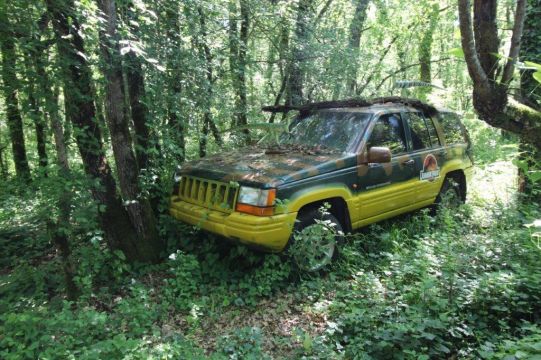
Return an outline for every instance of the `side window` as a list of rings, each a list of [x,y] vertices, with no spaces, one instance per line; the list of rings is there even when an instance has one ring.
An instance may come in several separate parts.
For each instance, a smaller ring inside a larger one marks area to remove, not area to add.
[[[441,113],[438,119],[443,130],[446,143],[448,145],[459,143],[465,143],[462,127],[460,125],[458,117],[454,114],[450,113]]]
[[[431,147],[430,134],[426,125],[424,117],[420,113],[412,112],[408,114],[408,122],[410,130],[412,143],[412,150],[420,150]]]
[[[433,121],[430,117],[426,116],[425,117],[425,121],[429,131],[431,143],[432,147],[439,147],[441,144]]]
[[[388,147],[394,155],[406,152],[406,140],[404,128],[400,114],[387,114],[382,116],[376,121],[366,148],[375,147]]]

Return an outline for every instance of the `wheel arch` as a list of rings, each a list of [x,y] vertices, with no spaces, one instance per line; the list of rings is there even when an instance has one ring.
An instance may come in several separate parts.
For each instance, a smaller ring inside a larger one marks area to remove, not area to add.
[[[466,178],[464,171],[461,169],[457,169],[446,173],[444,181],[442,184],[442,187],[446,179],[451,179],[455,181],[459,184],[459,190],[462,201],[466,200],[467,189],[467,185]]]
[[[330,205],[329,212],[339,221],[343,228],[345,232],[351,232],[352,228],[351,223],[348,206],[346,201],[341,197],[332,197],[328,198],[322,199],[306,204],[299,209],[299,213],[316,210],[323,206],[326,202]]]

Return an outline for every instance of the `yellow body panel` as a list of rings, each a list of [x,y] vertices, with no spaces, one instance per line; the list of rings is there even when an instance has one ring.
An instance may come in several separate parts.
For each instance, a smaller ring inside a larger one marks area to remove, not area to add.
[[[292,231],[297,215],[295,212],[263,217],[236,212],[226,213],[219,211],[211,210],[200,205],[192,204],[182,200],[177,196],[173,196],[171,200],[170,211],[171,215],[180,220],[189,224],[197,226],[203,229],[249,245],[263,247],[268,250],[273,251],[281,251],[286,246]]]
[[[419,209],[432,204],[435,200],[430,200],[420,203],[415,203],[408,206],[397,209],[383,213],[373,217],[365,218],[354,223],[352,223],[352,228],[355,229],[375,223],[398,215]]]
[[[343,184],[330,184],[326,185],[322,185],[306,188],[298,192],[293,198],[284,203],[285,211],[283,212],[298,212],[303,206],[323,200],[333,198],[341,198],[347,202],[353,199],[353,195],[349,189]]]
[[[412,179],[396,184],[390,185],[369,191],[363,192],[356,197],[356,201],[359,205],[357,208],[359,209],[357,214],[350,213],[350,217],[354,223],[377,216],[391,211],[409,206],[414,202],[416,185],[421,180],[417,179]]]
[[[361,227],[430,205],[434,202],[440,190],[447,173],[460,169],[464,170],[467,181],[471,178],[473,167],[465,168],[464,162],[457,159],[448,161],[442,168],[440,177],[433,181],[425,181],[417,178],[354,195],[345,185],[339,183],[322,185],[307,188],[300,191],[293,197],[277,207],[277,214],[273,216],[256,216],[233,211],[228,213],[207,208],[202,204],[195,204],[188,202],[177,196],[172,196],[170,210],[171,215],[180,220],[225,237],[249,245],[264,248],[268,250],[278,252],[283,250],[288,243],[299,210],[304,206],[331,198],[341,198],[346,202],[353,230]]]

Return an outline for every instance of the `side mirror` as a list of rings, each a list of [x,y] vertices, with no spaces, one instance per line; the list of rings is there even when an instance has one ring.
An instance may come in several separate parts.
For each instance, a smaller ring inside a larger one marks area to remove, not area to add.
[[[386,147],[371,147],[368,152],[368,163],[387,163],[391,162],[392,155],[390,149]]]

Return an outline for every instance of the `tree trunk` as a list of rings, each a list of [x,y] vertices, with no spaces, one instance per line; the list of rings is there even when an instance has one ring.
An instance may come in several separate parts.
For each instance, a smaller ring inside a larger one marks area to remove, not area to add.
[[[307,53],[307,45],[309,41],[309,27],[311,10],[313,7],[313,0],[299,0],[297,10],[297,17],[296,21],[294,42],[291,48],[291,58],[289,64],[288,75],[288,84],[286,90],[286,105],[298,105],[304,103],[304,94],[303,96],[305,72],[304,70]]]
[[[523,37],[522,36],[521,56],[522,60],[541,63],[541,49],[539,46],[539,40],[541,37],[541,26],[539,26],[539,20],[541,17],[541,0],[529,0],[525,22]],[[536,110],[541,111],[541,84],[532,77],[532,71],[528,70],[523,72],[520,80],[522,100]],[[520,148],[520,159],[528,164],[531,170],[541,171],[541,150],[537,149],[521,139]],[[519,190],[526,195],[527,199],[536,201],[541,204],[541,194],[536,186],[522,169],[519,169]]]
[[[155,262],[159,260],[162,246],[157,230],[155,218],[149,200],[142,197],[138,182],[139,172],[135,155],[132,149],[132,142],[129,129],[129,125],[124,106],[124,97],[121,57],[116,25],[117,20],[115,0],[99,0],[99,6],[105,17],[106,21],[101,38],[101,46],[104,63],[104,71],[106,82],[106,118],[110,133],[122,198],[131,223],[136,233],[133,244],[137,249],[137,256],[131,259],[146,262]]]
[[[473,83],[473,102],[475,110],[481,119],[491,125],[516,134],[521,138],[521,150],[525,151],[523,158],[530,167],[526,171],[536,170],[539,166],[541,149],[541,112],[537,106],[526,99],[522,104],[513,99],[508,97],[509,84],[512,79],[516,62],[520,51],[526,13],[526,0],[517,0],[513,30],[509,52],[505,65],[502,69],[497,67],[493,53],[497,51],[499,46],[499,40],[497,30],[497,1],[476,1],[474,7],[474,23],[472,32],[471,13],[471,6],[469,0],[459,0],[459,15],[462,44],[469,73]],[[533,195],[534,186],[524,176],[519,188]],[[538,191],[535,201],[541,203],[541,197]]]
[[[76,266],[71,255],[71,250],[69,242],[69,235],[72,197],[72,193],[69,188],[65,188],[61,193],[58,200],[58,204],[59,214],[56,222],[50,221],[48,226],[50,237],[60,254],[62,259],[62,264],[66,286],[67,296],[69,300],[76,300],[79,294],[79,290],[74,280],[76,273]],[[57,157],[58,171],[58,176],[64,187],[68,186],[71,176],[62,124],[57,111],[51,117],[51,127],[54,138]],[[58,98],[57,95],[59,91],[55,91],[55,100],[57,105]]]
[[[186,157],[185,127],[183,119],[179,116],[180,110],[181,95],[182,89],[181,85],[182,81],[182,77],[179,51],[181,47],[181,32],[179,24],[178,14],[179,8],[166,7],[166,14],[167,28],[166,33],[172,45],[173,53],[169,57],[169,61],[167,65],[168,84],[167,103],[168,126],[172,136],[179,150],[177,157],[178,162],[183,162]]]
[[[46,150],[46,115],[42,110],[39,99],[37,98],[36,85],[37,74],[33,70],[33,66],[30,58],[27,56],[24,61],[25,65],[26,75],[28,103],[27,109],[29,116],[34,124],[36,136],[36,144],[39,161],[39,165],[43,172],[43,176],[47,176],[47,172],[48,158]],[[41,54],[37,54],[33,48],[29,53],[32,57],[41,56]]]
[[[288,101],[286,93],[288,89],[289,77],[289,66],[290,62],[289,59],[289,43],[290,31],[287,20],[281,20],[280,23],[279,46],[279,60],[278,64],[279,68],[279,72],[281,77],[281,83],[280,88],[277,93],[275,98],[274,105],[278,106],[283,98],[286,98],[286,102]],[[276,115],[273,111],[269,119],[269,123],[274,123]],[[286,114],[287,113],[283,113],[281,118],[285,118]]]
[[[154,260],[155,250],[148,253],[146,247],[140,247],[136,231],[116,191],[116,185],[104,152],[100,129],[95,118],[96,113],[94,104],[91,80],[91,71],[86,60],[83,40],[80,35],[80,27],[77,18],[73,12],[74,8],[73,0],[46,0],[47,7],[56,36],[58,52],[62,62],[65,101],[67,118],[71,120],[75,129],[75,136],[86,174],[92,179],[96,185],[91,187],[92,194],[99,206],[98,214],[101,227],[104,232],[105,238],[110,248],[122,250],[129,260],[146,260],[150,258]]]
[[[229,37],[230,59],[230,68],[235,96],[235,114],[232,126],[243,126],[247,125],[247,111],[246,62],[248,43],[249,17],[249,10],[247,0],[239,0],[240,14],[240,33],[238,30],[237,22],[238,12],[236,0],[230,0],[229,7]],[[247,142],[250,142],[248,129],[243,129],[244,137]]]
[[[459,0],[459,16],[462,45],[469,74],[473,82],[473,105],[480,118],[492,126],[509,131],[518,135],[524,140],[541,150],[541,112],[535,109],[508,97],[508,89],[520,48],[525,14],[525,0],[517,0],[517,5],[510,48],[505,65],[499,78],[500,71],[494,68],[491,51],[498,48],[499,41],[497,31],[493,24],[496,20],[496,15],[491,6],[495,6],[492,1],[479,3],[474,7],[478,13],[474,15],[476,25],[472,27],[471,12],[471,5],[469,0]],[[476,44],[475,37],[482,44]],[[477,33],[474,34],[473,27]]]
[[[350,95],[356,94],[358,61],[359,56],[360,42],[366,16],[366,10],[371,0],[354,0],[355,8],[355,12],[349,30],[349,47],[351,50],[351,61],[347,77],[348,89]]]
[[[10,31],[11,27],[7,18],[7,6],[4,4],[0,9],[0,34],[2,62],[2,75],[8,128],[12,147],[12,151],[17,177],[25,181],[30,181],[31,177],[26,151],[22,119],[19,108],[18,93],[19,87],[18,80],[16,76],[16,58],[14,36]]]
[[[480,63],[489,78],[494,78],[496,73],[498,59],[495,54],[498,54],[500,41],[498,36],[497,21],[497,0],[474,0],[474,10],[473,23],[476,49],[479,56]]]
[[[0,132],[0,176],[1,176],[3,180],[7,180],[8,176],[7,166],[5,162],[4,154],[5,148],[6,150],[6,145],[3,144],[2,138],[2,134]]]
[[[432,83],[432,73],[431,69],[432,59],[432,47],[434,31],[438,22],[439,14],[439,4],[435,3],[432,7],[432,10],[429,16],[428,26],[425,28],[420,40],[418,54],[419,58],[420,70],[419,76],[421,82]],[[432,87],[420,87],[420,98],[424,100],[431,91]]]
[[[199,30],[197,36],[195,36],[195,43],[201,58],[203,58],[205,66],[204,96],[203,105],[204,109],[203,120],[203,127],[201,136],[199,142],[199,153],[200,157],[206,156],[209,131],[211,131],[216,143],[220,147],[224,145],[218,129],[212,117],[211,111],[211,107],[213,100],[213,88],[215,80],[213,75],[212,56],[210,49],[207,43],[206,17],[201,7],[198,7],[197,10],[199,22]]]
[[[153,142],[152,133],[147,122],[148,108],[145,102],[145,89],[143,68],[141,59],[134,51],[130,51],[124,55],[125,70],[127,81],[127,91],[129,99],[129,104],[135,137],[135,148],[138,165],[140,169],[147,169],[149,165],[149,155]],[[134,12],[132,3],[128,2],[125,6],[124,10],[127,14],[128,20],[132,21],[136,21],[136,16]],[[137,34],[138,29],[131,25],[131,32]]]
[[[541,64],[541,49],[539,40],[541,39],[541,25],[538,23],[541,18],[541,0],[528,0],[528,6],[525,21],[524,32],[522,37],[521,56],[522,60]],[[533,78],[531,70],[525,70],[520,78],[521,90],[521,96],[527,103],[538,110],[541,108],[541,84]]]
[[[149,152],[151,145],[151,133],[147,123],[147,119],[148,109],[143,99],[145,92],[143,72],[141,60],[131,51],[125,55],[125,64],[128,86],[129,102],[131,111],[131,115],[135,137],[135,146],[138,165],[140,169],[146,169],[149,165]]]

